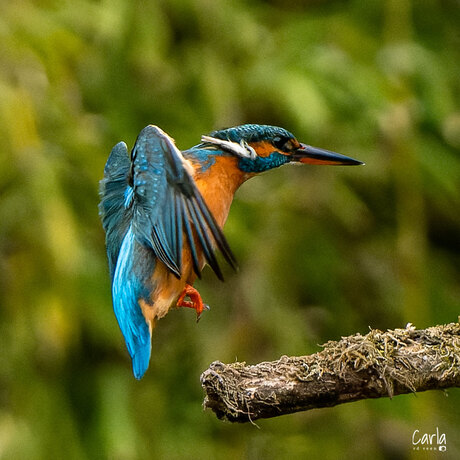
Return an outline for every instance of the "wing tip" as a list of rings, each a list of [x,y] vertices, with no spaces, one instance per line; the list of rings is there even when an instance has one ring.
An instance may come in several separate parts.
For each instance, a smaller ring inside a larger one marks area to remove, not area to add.
[[[128,149],[127,144],[123,141],[121,141],[116,144],[113,147],[110,153],[109,158],[117,158],[121,156],[124,157],[128,157]]]
[[[115,145],[112,150],[121,150],[126,151],[128,150],[127,145],[124,141],[121,141],[116,144]]]
[[[110,178],[118,173],[120,168],[124,168],[129,167],[128,148],[126,142],[120,141],[113,147],[106,162],[104,169],[104,179]]]
[[[150,124],[146,126],[140,131],[138,138],[140,138],[144,136],[154,135],[163,138],[172,139],[170,136],[159,127],[156,125]]]

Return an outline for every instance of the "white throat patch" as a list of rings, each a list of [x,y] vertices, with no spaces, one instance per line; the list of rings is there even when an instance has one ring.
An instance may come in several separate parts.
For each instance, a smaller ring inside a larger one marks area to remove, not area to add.
[[[202,136],[201,141],[207,143],[215,145],[222,149],[242,158],[247,158],[254,161],[257,157],[256,151],[243,140],[239,143],[215,138],[208,136]]]

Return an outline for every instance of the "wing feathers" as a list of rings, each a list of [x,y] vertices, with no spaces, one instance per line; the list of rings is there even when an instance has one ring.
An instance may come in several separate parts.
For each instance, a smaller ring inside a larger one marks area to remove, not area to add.
[[[132,153],[133,170],[134,214],[135,228],[142,241],[152,249],[157,257],[167,266],[176,277],[181,277],[183,243],[182,230],[184,229],[187,242],[191,252],[194,271],[199,277],[201,270],[199,252],[202,251],[205,259],[220,279],[224,279],[214,253],[214,247],[219,248],[231,267],[236,268],[236,261],[222,232],[208,208],[193,179],[191,167],[174,144],[173,140],[158,127],[149,125],[140,132]]]
[[[187,216],[183,220],[187,241],[188,241],[192,259],[193,268],[198,277],[201,278],[201,269],[198,258],[197,251],[195,244],[195,241],[190,222],[188,218],[188,205],[185,197],[181,196],[181,212],[182,216]]]
[[[106,245],[110,274],[113,279],[115,267],[122,242],[129,225],[130,216],[124,205],[129,184],[129,172],[131,167],[131,163],[128,156],[127,146],[123,141],[114,146],[105,165],[104,172],[104,176],[100,183],[100,192],[101,200],[99,206],[99,211],[102,221],[103,227],[106,233]]]
[[[202,216],[197,216],[196,202],[188,201],[187,204],[188,209],[188,213],[193,223],[195,231],[202,248],[205,258],[220,280],[223,280],[223,276],[214,254],[213,248],[203,220]]]
[[[182,255],[183,233],[183,223],[182,200],[182,196],[178,193],[174,193],[174,208],[175,212],[171,215],[174,219],[173,227],[176,231],[175,248],[175,252],[177,256],[177,264],[181,272],[182,270]]]

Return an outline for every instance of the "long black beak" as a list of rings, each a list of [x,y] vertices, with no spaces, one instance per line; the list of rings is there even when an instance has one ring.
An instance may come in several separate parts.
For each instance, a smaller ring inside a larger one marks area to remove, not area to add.
[[[292,154],[292,161],[310,164],[333,165],[363,165],[364,163],[341,154],[307,145],[301,143],[299,148]]]

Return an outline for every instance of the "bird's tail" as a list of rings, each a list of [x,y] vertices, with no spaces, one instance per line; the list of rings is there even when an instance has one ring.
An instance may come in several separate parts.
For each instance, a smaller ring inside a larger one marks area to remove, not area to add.
[[[112,291],[114,311],[120,327],[125,339],[128,350],[132,359],[133,370],[134,376],[138,379],[142,378],[148,367],[151,353],[151,326],[144,317],[139,302],[140,298],[148,301],[151,290],[150,281],[148,275],[153,272],[155,260],[152,252],[139,244],[136,240],[132,226],[130,226],[121,244],[112,282]]]

